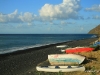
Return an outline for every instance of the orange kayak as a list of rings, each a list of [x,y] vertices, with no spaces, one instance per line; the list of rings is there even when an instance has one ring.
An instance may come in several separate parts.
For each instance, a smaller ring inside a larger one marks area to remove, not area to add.
[[[76,53],[85,52],[89,52],[94,50],[94,48],[88,47],[78,47],[74,48],[69,48],[64,51],[67,53]]]

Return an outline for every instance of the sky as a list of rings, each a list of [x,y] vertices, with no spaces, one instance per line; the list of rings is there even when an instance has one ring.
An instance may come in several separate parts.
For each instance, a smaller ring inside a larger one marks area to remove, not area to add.
[[[0,34],[86,34],[92,29],[100,24],[100,0],[0,0]]]

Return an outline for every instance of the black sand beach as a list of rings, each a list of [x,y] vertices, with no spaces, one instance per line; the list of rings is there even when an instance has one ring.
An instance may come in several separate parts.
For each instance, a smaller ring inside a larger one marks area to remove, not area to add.
[[[71,46],[87,46],[92,42],[98,39],[96,38],[92,38],[90,39],[79,40],[66,42],[55,44],[53,44],[45,46],[34,48],[29,49],[21,51],[17,51],[12,53],[5,54],[1,54],[0,57],[0,75],[34,75],[35,68],[37,64],[41,63],[43,61],[47,60],[48,53],[49,54],[54,54],[61,53],[59,48],[58,50],[56,47],[58,45],[64,45],[62,44],[66,45],[64,44]]]

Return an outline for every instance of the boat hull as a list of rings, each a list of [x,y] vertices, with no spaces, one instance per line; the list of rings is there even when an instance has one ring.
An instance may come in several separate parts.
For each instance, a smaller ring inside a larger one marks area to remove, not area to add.
[[[96,42],[92,45],[95,46],[100,46],[100,42]]]
[[[55,47],[59,48],[64,48],[69,46],[67,45],[60,45]]]
[[[76,53],[85,52],[89,52],[94,50],[94,48],[88,47],[80,47],[76,48],[70,48],[65,50],[66,53]]]
[[[68,72],[81,71],[85,71],[85,67],[83,66],[38,66],[36,67],[37,71],[52,72]]]
[[[51,65],[62,65],[75,64],[80,64],[84,61],[85,57],[80,55],[74,54],[50,54],[52,55],[48,55],[48,59]]]

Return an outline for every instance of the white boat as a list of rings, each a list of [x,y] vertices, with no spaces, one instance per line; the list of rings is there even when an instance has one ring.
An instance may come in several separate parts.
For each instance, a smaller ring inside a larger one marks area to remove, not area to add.
[[[67,72],[80,71],[85,71],[85,67],[83,66],[38,66],[36,67],[37,71],[52,72]]]
[[[60,45],[55,47],[59,48],[64,48],[69,46],[67,45]]]
[[[65,52],[65,50],[61,50],[61,52]]]
[[[51,65],[61,65],[74,64],[80,64],[84,61],[85,57],[80,55],[74,54],[50,54],[49,56],[48,54],[48,59]]]

